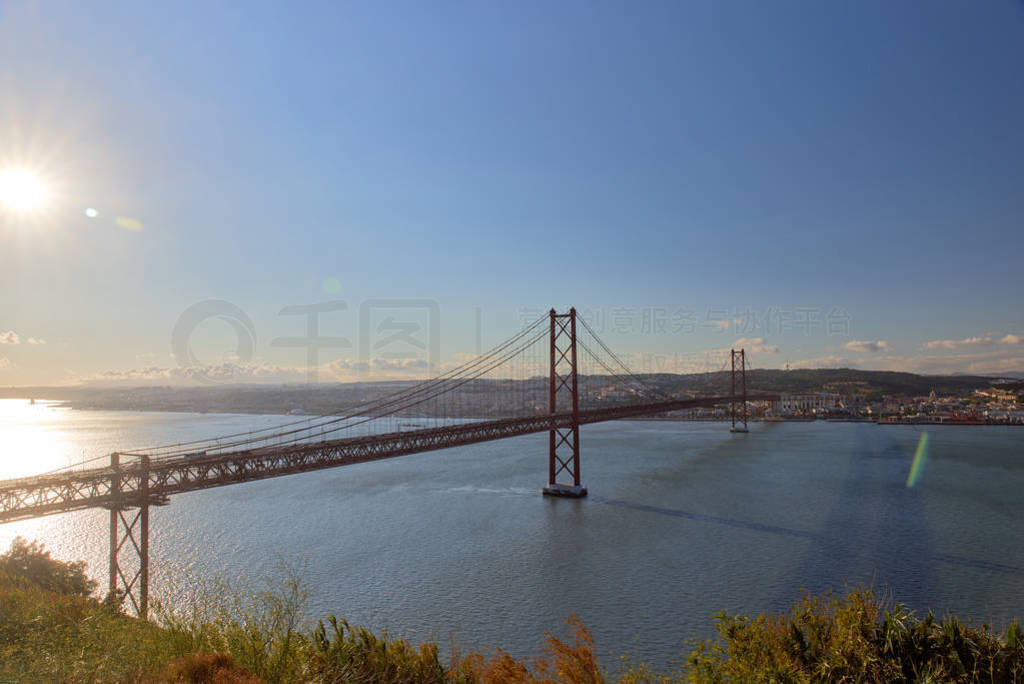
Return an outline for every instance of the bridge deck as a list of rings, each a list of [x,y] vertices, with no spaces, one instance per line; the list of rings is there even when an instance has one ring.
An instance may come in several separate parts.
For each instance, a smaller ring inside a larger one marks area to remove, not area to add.
[[[572,426],[573,413],[557,414],[472,422],[448,426],[280,446],[217,453],[206,456],[152,460],[147,469],[142,462],[135,461],[116,467],[95,468],[5,481],[0,481],[0,523],[95,507],[122,508],[138,505],[145,496],[151,503],[163,501],[174,494],[453,447],[506,438]],[[732,401],[728,395],[579,410],[579,425],[679,410],[720,405]],[[775,400],[775,395],[747,396],[751,400]]]

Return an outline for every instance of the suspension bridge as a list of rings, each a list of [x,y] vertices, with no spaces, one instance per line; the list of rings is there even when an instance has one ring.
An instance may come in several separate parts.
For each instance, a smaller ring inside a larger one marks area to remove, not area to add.
[[[548,432],[548,472],[544,495],[582,498],[588,493],[581,480],[580,427],[592,423],[696,409],[728,406],[732,432],[746,432],[749,400],[778,401],[778,395],[746,393],[746,351],[729,350],[729,388],[710,387],[708,392],[674,397],[633,372],[574,310],[559,314],[553,309],[504,343],[434,378],[401,389],[369,403],[326,416],[316,416],[258,430],[110,454],[108,464],[90,467],[87,463],[31,477],[0,481],[0,523],[98,507],[110,510],[108,594],[129,605],[144,619],[148,612],[150,506],[168,504],[171,495],[536,433]]]

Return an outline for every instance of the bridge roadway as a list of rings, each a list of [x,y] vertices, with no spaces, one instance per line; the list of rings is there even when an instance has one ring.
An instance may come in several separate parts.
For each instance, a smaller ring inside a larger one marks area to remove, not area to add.
[[[122,509],[137,506],[147,499],[150,504],[164,503],[174,494],[453,447],[570,427],[574,424],[572,411],[554,414],[471,422],[456,425],[329,440],[224,452],[198,457],[193,456],[151,460],[145,456],[120,465],[0,481],[0,523],[90,508]],[[727,404],[733,399],[729,396],[716,396],[580,410],[577,418],[580,425],[666,412]],[[778,400],[776,395],[748,395],[748,400]]]

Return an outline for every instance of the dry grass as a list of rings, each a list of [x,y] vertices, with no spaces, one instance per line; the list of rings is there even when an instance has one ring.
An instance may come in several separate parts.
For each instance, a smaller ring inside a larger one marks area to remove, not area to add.
[[[573,632],[567,642],[549,632],[544,637],[544,655],[528,663],[516,660],[500,649],[488,660],[478,653],[471,654],[462,662],[462,671],[468,681],[500,684],[511,683],[549,684],[560,682],[569,682],[581,684],[599,684],[606,681],[596,657],[593,636],[576,614],[565,620]]]
[[[255,677],[248,671],[237,666],[229,655],[220,653],[210,654],[191,654],[175,660],[170,663],[157,674],[153,680],[153,684],[175,683],[214,684],[260,684],[261,680]]]

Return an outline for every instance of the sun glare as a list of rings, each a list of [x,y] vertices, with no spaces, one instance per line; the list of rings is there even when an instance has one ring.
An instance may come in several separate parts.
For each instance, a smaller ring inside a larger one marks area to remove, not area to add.
[[[48,198],[48,191],[43,181],[36,173],[23,169],[1,169],[0,174],[0,206],[18,212],[30,212],[43,208]]]

